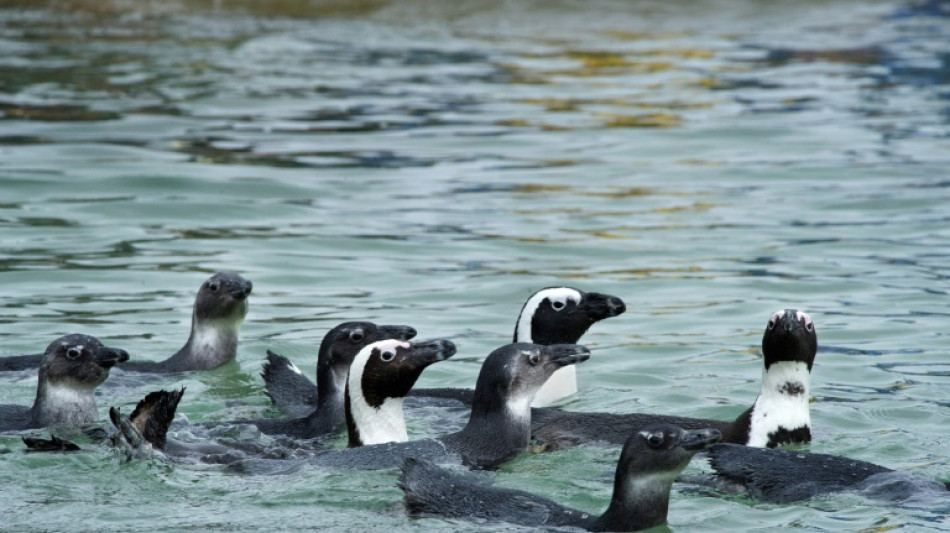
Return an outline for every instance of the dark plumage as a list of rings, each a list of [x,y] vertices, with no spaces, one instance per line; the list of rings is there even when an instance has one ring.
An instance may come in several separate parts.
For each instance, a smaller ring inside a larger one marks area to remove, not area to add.
[[[625,303],[618,297],[606,294],[582,291],[567,287],[550,287],[540,290],[530,296],[523,306],[515,326],[513,343],[532,343],[545,345],[577,343],[592,325],[601,320],[618,316],[626,311]],[[534,405],[546,405],[566,397],[576,391],[576,379],[573,366],[561,370],[539,393]],[[474,396],[472,389],[450,388],[415,389],[410,396],[450,399],[470,405]],[[545,399],[538,403],[541,396]]]
[[[305,415],[293,418],[277,418],[252,421],[263,432],[269,434],[283,434],[300,438],[314,438],[334,434],[344,427],[344,388],[350,365],[361,349],[377,341],[386,339],[409,340],[417,334],[410,326],[394,325],[379,326],[369,322],[348,322],[336,326],[324,336],[318,355],[317,372],[317,386],[310,382],[288,359],[269,351],[262,374],[268,394],[277,406],[285,411],[294,412],[304,411]]]
[[[123,367],[124,369],[142,372],[164,373],[200,370],[211,370],[235,359],[237,348],[239,331],[248,310],[248,298],[252,291],[252,283],[236,273],[219,272],[204,282],[197,293],[193,309],[191,330],[188,340],[182,348],[168,359],[158,362],[138,362]]]
[[[737,485],[751,497],[758,500],[776,503],[787,503],[805,500],[818,495],[848,490],[859,491],[870,497],[893,501],[904,500],[922,491],[940,493],[945,498],[950,485],[895,471],[879,465],[840,456],[794,451],[753,448],[729,444],[722,444],[710,448],[708,455],[709,464],[720,478]]]
[[[565,366],[588,360],[589,352],[585,347],[576,345],[561,345],[545,346],[521,343],[504,346],[492,352],[483,363],[476,387],[474,400],[469,421],[461,431],[435,439],[374,445],[327,452],[306,461],[246,461],[237,463],[231,468],[244,473],[282,473],[309,466],[356,469],[378,469],[398,466],[407,457],[423,457],[434,460],[459,462],[473,468],[493,468],[525,450],[530,439],[530,403],[537,391],[554,371]]]
[[[405,461],[399,485],[404,492],[408,511],[415,515],[487,520],[541,527],[575,527],[593,531],[636,531],[666,523],[671,485],[675,477],[687,465],[694,454],[720,439],[719,433],[712,429],[686,431],[673,425],[657,424],[636,431],[626,440],[616,470],[613,495],[606,511],[600,517],[563,506],[551,500],[523,491],[489,486],[468,476],[455,475],[428,462],[410,458]]]
[[[182,388],[176,391],[170,391],[162,390],[151,392],[138,402],[130,417],[122,414],[118,408],[112,407],[109,412],[110,419],[117,431],[113,436],[113,443],[123,449],[128,457],[145,455],[152,449],[162,451],[166,448],[168,428],[174,418],[177,407],[186,389]]]

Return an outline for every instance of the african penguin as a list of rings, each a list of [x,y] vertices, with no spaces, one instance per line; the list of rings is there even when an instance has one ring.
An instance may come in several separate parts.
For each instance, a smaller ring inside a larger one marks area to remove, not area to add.
[[[351,363],[360,351],[368,345],[381,340],[392,339],[407,341],[415,337],[416,331],[412,327],[401,325],[377,325],[370,322],[346,322],[334,327],[323,337],[318,354],[317,369],[317,386],[309,381],[292,362],[279,355],[269,351],[262,373],[268,395],[277,406],[287,412],[299,413],[296,417],[258,420],[254,423],[264,432],[270,434],[284,434],[300,438],[314,438],[334,433],[344,426],[344,390]]]
[[[620,445],[632,429],[653,423],[671,423],[688,429],[710,427],[718,429],[726,442],[756,446],[773,447],[786,444],[806,443],[811,441],[809,402],[810,373],[817,353],[817,338],[814,323],[807,313],[787,308],[771,315],[763,335],[762,344],[764,367],[760,393],[752,406],[731,422],[662,415],[637,413],[627,414],[571,412],[547,408],[533,410],[532,436],[551,450],[586,442],[601,442]]]
[[[546,346],[526,343],[514,343],[495,349],[484,361],[477,382],[469,420],[463,430],[434,439],[379,444],[326,452],[304,461],[271,461],[251,460],[238,462],[229,466],[236,471],[249,474],[269,474],[293,472],[306,467],[319,467],[353,469],[378,469],[396,467],[407,457],[419,457],[440,461],[459,462],[471,468],[493,468],[526,450],[530,439],[531,413],[530,403],[545,381],[558,369],[587,360],[590,355],[588,348],[571,344]]]
[[[568,287],[549,287],[540,290],[531,295],[524,304],[515,325],[513,342],[543,344],[576,344],[593,324],[604,319],[618,316],[626,311],[625,303],[618,297],[601,293],[587,292]],[[561,401],[577,393],[576,369],[571,365],[555,373],[537,394],[533,406],[538,407],[547,406]],[[445,388],[415,389],[411,396],[449,398],[471,405],[473,393],[472,389]]]
[[[236,273],[219,272],[205,281],[199,289],[194,303],[190,336],[183,347],[168,359],[158,362],[141,362],[124,366],[123,369],[144,372],[166,373],[214,369],[235,359],[237,348],[239,331],[248,310],[248,298],[252,291],[252,283]]]
[[[720,440],[721,436],[715,429],[685,430],[669,424],[655,424],[634,431],[625,443],[616,470],[613,495],[605,512],[599,516],[563,506],[552,501],[521,490],[492,487],[470,477],[453,474],[430,463],[413,458],[405,459],[398,486],[404,491],[407,509],[411,514],[496,522],[504,522],[537,527],[571,527],[594,531],[636,531],[664,524],[667,519],[671,487],[675,477],[685,468],[695,453]]]
[[[106,380],[112,367],[129,359],[128,353],[123,350],[104,346],[95,337],[79,334],[70,334],[53,341],[46,349],[39,369],[36,398],[32,407],[13,405],[0,405],[0,431],[11,431],[56,426],[78,426],[98,421],[99,417],[95,399],[95,389]]]

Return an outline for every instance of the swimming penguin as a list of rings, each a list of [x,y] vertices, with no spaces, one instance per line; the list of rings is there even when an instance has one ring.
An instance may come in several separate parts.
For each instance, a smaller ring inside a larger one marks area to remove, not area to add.
[[[764,365],[761,390],[754,404],[732,422],[641,413],[625,414],[571,412],[553,409],[534,409],[532,413],[532,434],[535,439],[550,449],[568,447],[580,443],[596,441],[619,445],[633,429],[654,423],[669,423],[689,429],[711,427],[721,431],[724,441],[758,447],[773,447],[786,444],[806,443],[811,441],[809,402],[810,373],[817,353],[817,336],[813,320],[805,313],[791,308],[772,314],[763,335],[762,346]]]
[[[190,336],[184,346],[177,352],[166,360],[158,362],[139,362],[123,366],[124,370],[165,373],[198,370],[211,370],[235,359],[238,341],[238,333],[248,311],[248,298],[252,290],[252,283],[236,273],[220,272],[207,279],[200,287],[194,303]]]
[[[844,491],[855,491],[873,499],[900,502],[911,499],[921,499],[933,494],[945,502],[950,483],[940,482],[904,472],[898,472],[879,465],[840,456],[796,451],[752,448],[731,444],[721,444],[712,447],[708,453],[708,461],[718,477],[733,485],[726,488],[731,492],[737,487],[747,495],[761,501],[777,503],[787,503],[801,501],[823,494]]]
[[[103,346],[95,337],[79,334],[70,334],[53,341],[46,349],[40,366],[36,398],[32,407],[13,405],[0,405],[0,431],[11,431],[56,426],[78,426],[95,422],[99,419],[95,398],[95,389],[106,380],[112,367],[130,358],[125,350]]]
[[[540,290],[530,296],[523,306],[515,326],[513,343],[532,343],[545,345],[577,343],[593,324],[604,319],[618,316],[626,311],[625,303],[618,297],[601,293],[587,292],[568,287],[549,287]],[[539,391],[532,405],[536,407],[548,406],[578,393],[575,366],[567,366],[557,371]],[[471,405],[474,391],[470,389],[448,388],[415,389],[410,395],[449,398]]]
[[[405,492],[406,505],[410,514],[518,524],[537,527],[574,527],[592,531],[637,531],[666,523],[671,487],[675,477],[685,468],[695,453],[720,440],[721,436],[716,429],[685,430],[669,424],[654,424],[636,431],[626,441],[617,466],[612,499],[603,515],[594,516],[521,490],[491,487],[482,482],[449,472],[428,462],[410,458],[404,463],[398,486]]]
[[[353,353],[353,348],[364,343],[366,337],[382,335],[405,336],[416,331],[404,326],[390,326],[383,330],[367,323],[360,327],[342,326],[335,328],[336,334],[325,338],[339,339],[332,343],[319,374],[321,380],[319,405],[308,417],[293,419],[265,419],[252,421],[264,434],[284,434],[300,438],[314,438],[336,433],[345,422],[350,432],[350,445],[408,440],[403,415],[403,399],[426,367],[436,362],[446,360],[456,353],[455,345],[449,339],[418,343],[392,339],[380,340],[370,343]],[[373,423],[362,423],[358,428],[354,424],[368,416],[373,418]],[[361,340],[353,340],[353,333],[358,330],[363,332]]]
[[[456,353],[455,345],[449,339],[414,343],[390,339],[375,342],[363,348],[355,358],[346,381],[345,417],[349,432],[349,445],[353,446],[406,441],[408,437],[402,407],[404,397],[426,367],[449,358]],[[192,458],[202,462],[227,463],[249,456],[292,457],[298,452],[308,454],[314,449],[294,443],[299,449],[289,450],[280,442],[252,442],[210,438],[204,441],[187,443],[164,437],[181,393],[171,402],[165,390],[151,394],[137,406],[129,420],[115,409],[109,413],[119,431],[117,445],[126,451],[127,458],[150,455],[153,450],[160,450],[177,459]],[[155,423],[154,412],[170,412]],[[151,426],[143,426],[146,415]],[[220,428],[234,425],[215,423]],[[151,427],[162,431],[146,431]],[[264,421],[251,421],[259,425]]]
[[[242,461],[231,465],[232,470],[249,474],[270,474],[291,472],[307,466],[353,469],[379,469],[397,467],[407,457],[419,457],[439,461],[459,462],[472,468],[493,468],[524,451],[529,444],[531,419],[530,403],[547,378],[560,368],[587,360],[590,356],[589,350],[582,346],[569,344],[545,346],[525,343],[514,343],[494,350],[484,361],[477,382],[469,421],[462,430],[434,439],[372,445],[326,452],[304,461]]]
[[[235,359],[239,331],[248,310],[247,299],[252,290],[252,283],[235,273],[219,272],[208,279],[200,287],[194,303],[190,336],[185,345],[175,354],[162,362],[134,362],[123,366],[122,370],[133,370],[141,372],[179,372],[193,370],[210,370]],[[39,367],[44,354],[0,357],[0,371],[24,370]]]
[[[322,421],[318,425],[327,429],[315,429],[316,434],[308,436],[304,434],[298,435],[307,438],[336,430],[343,421],[343,390],[350,365],[358,352],[366,346],[379,340],[394,339],[406,341],[416,337],[416,330],[409,326],[401,325],[377,325],[370,322],[345,322],[331,329],[323,338],[317,356],[316,385],[312,382],[288,359],[269,350],[261,373],[267,394],[275,405],[283,411],[301,416],[308,414],[306,425],[314,425],[313,417],[317,417]]]

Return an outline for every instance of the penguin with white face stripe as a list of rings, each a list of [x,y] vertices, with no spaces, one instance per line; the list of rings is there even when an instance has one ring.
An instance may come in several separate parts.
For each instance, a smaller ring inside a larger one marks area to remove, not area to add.
[[[533,343],[546,345],[576,343],[593,324],[603,319],[617,316],[625,311],[625,304],[620,298],[600,293],[588,293],[569,287],[550,287],[541,290],[529,297],[522,309],[517,322],[513,342]],[[572,365],[560,369],[551,376],[537,394],[532,405],[537,408],[554,404],[576,394],[578,390],[576,367]]]
[[[592,325],[604,319],[618,316],[626,311],[625,302],[618,297],[602,293],[585,292],[573,287],[546,287],[531,295],[524,304],[515,325],[513,342],[548,345],[577,343]],[[578,390],[576,369],[571,365],[560,369],[546,381],[536,396],[532,405],[536,407],[545,406],[562,401],[576,394]],[[470,389],[448,388],[431,388],[412,390],[411,397],[426,397],[449,398],[471,405],[474,391]]]
[[[621,414],[612,413],[572,412],[553,409],[532,409],[532,436],[552,450],[587,442],[600,442],[621,445],[632,429],[654,423],[670,423],[687,429],[714,428],[722,433],[724,442],[763,447],[774,447],[786,444],[808,443],[811,439],[809,403],[810,374],[817,352],[817,336],[814,323],[808,314],[794,309],[785,309],[771,315],[762,338],[764,364],[761,390],[754,404],[732,421],[725,421],[641,413]]]
[[[351,365],[346,384],[344,408],[350,447],[395,442],[404,442],[408,440],[403,410],[403,401],[425,368],[434,363],[446,360],[456,353],[455,344],[448,340],[415,343],[397,340],[382,340],[364,347],[356,356]]]
[[[773,447],[783,444],[807,442],[811,441],[809,404],[810,394],[810,375],[817,349],[814,323],[807,313],[791,309],[776,311],[770,318],[763,339],[764,366],[760,394],[748,414],[748,439],[745,444],[756,447]],[[789,350],[790,346],[804,345],[805,350]]]

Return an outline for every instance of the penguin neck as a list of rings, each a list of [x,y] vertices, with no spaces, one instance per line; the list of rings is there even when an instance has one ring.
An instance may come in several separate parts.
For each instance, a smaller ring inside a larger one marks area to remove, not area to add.
[[[670,489],[678,472],[658,472],[640,475],[633,475],[626,472],[626,468],[618,466],[612,499],[606,511],[588,528],[592,531],[632,531],[649,528],[666,523],[669,505]]]
[[[810,388],[810,373],[805,362],[782,361],[771,364],[763,373],[761,391],[750,411],[748,446],[761,447],[774,447],[782,444],[810,442],[810,414],[809,410]]]
[[[191,332],[186,344],[169,361],[187,361],[189,369],[206,370],[215,368],[235,358],[239,331],[244,319],[200,319],[193,314]]]
[[[476,390],[470,419],[461,431],[443,438],[444,441],[452,444],[459,449],[464,461],[471,466],[490,467],[525,450],[529,444],[531,432],[531,396],[519,398],[508,398],[505,391],[500,388],[494,391]]]
[[[361,394],[352,394],[347,386],[344,408],[348,431],[348,447],[355,447],[367,445],[409,441],[404,417],[403,404],[404,398],[386,398],[381,405],[375,407],[370,405],[363,399]]]
[[[92,423],[98,421],[98,411],[95,399],[95,387],[73,386],[49,383],[47,379],[41,374],[37,391],[37,395],[32,410],[34,420],[42,427],[60,425],[68,425],[75,426]]]

